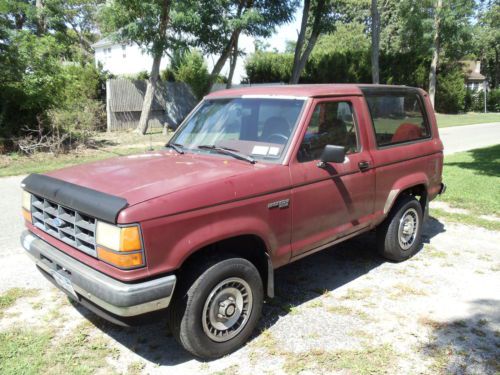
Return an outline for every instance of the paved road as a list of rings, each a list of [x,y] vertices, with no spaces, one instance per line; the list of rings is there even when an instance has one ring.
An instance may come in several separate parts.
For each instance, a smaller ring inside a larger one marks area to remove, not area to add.
[[[12,287],[23,285],[27,287],[36,287],[36,283],[43,282],[42,277],[33,269],[33,265],[23,252],[19,242],[19,236],[23,227],[21,215],[21,199],[19,186],[23,176],[0,178],[0,233],[0,260],[3,269],[0,279],[0,293]],[[445,147],[445,153],[449,154],[475,148],[488,146],[494,144],[500,144],[500,123],[493,123],[489,124],[474,125],[444,128],[439,131]]]
[[[450,127],[439,129],[440,136],[444,144],[445,155],[451,154],[477,148],[485,147],[497,144],[500,144],[500,123],[485,123],[487,124],[468,125],[464,126]]]

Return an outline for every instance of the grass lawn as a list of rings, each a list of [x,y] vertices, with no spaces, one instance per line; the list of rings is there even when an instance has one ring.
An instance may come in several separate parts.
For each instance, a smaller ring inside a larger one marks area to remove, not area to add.
[[[443,175],[443,179],[447,186],[447,191],[439,199],[455,207],[463,208],[468,210],[475,215],[493,215],[500,216],[500,144],[493,146],[455,154],[445,157],[445,162]]]
[[[161,149],[170,136],[159,133],[148,134],[147,136],[138,135],[132,132],[119,132],[115,133],[100,133],[95,138],[97,148],[87,148],[82,150],[56,156],[49,153],[39,153],[32,156],[27,156],[16,154],[4,155],[0,155],[0,177],[33,173],[41,173],[60,168],[113,157],[133,154],[143,152],[151,148],[156,149]]]
[[[483,123],[500,122],[500,113],[474,113],[470,113],[462,114],[442,114],[436,113],[437,121],[439,127],[441,128],[455,126],[467,125]]]

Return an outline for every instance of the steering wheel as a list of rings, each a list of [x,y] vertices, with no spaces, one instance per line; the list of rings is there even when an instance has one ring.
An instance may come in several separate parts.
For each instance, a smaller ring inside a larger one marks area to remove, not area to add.
[[[287,142],[289,138],[285,135],[280,133],[274,133],[266,137],[266,141],[270,143],[276,143],[283,144]],[[273,137],[276,140],[278,140],[278,142],[272,142]]]

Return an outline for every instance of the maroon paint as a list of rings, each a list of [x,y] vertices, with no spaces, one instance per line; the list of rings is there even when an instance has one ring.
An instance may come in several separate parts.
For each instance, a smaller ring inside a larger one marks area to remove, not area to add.
[[[190,254],[211,243],[238,235],[257,235],[265,244],[271,256],[274,267],[279,267],[299,257],[350,234],[372,228],[384,219],[384,210],[390,191],[423,184],[433,199],[440,189],[443,156],[434,114],[427,95],[422,91],[433,135],[431,139],[412,143],[402,146],[377,149],[368,108],[360,90],[356,85],[298,85],[278,87],[257,87],[212,93],[208,98],[248,95],[288,95],[308,97],[301,119],[282,164],[259,162],[253,165],[227,156],[189,153],[180,155],[171,150],[152,152],[141,155],[121,157],[68,168],[49,173],[53,177],[125,198],[131,205],[119,214],[118,223],[140,223],[143,231],[147,262],[146,268],[127,271],[117,269],[79,251],[50,236],[27,223],[30,230],[51,244],[86,264],[120,280],[132,281],[176,270]],[[316,162],[298,163],[296,155],[315,104],[323,100],[346,100],[352,102],[357,120],[361,152],[348,155],[348,161],[342,164],[332,164],[330,171],[316,167]],[[285,209],[268,209],[268,203],[290,198],[290,206]],[[359,161],[369,161],[371,168],[363,173],[358,168]]]

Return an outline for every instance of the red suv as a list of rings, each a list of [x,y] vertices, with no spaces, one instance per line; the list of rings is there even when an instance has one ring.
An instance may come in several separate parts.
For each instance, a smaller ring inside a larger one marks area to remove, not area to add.
[[[23,214],[28,228],[22,235],[22,244],[43,274],[72,298],[96,313],[115,323],[126,324],[131,318],[165,308],[172,332],[185,349],[202,358],[215,358],[231,352],[247,340],[258,323],[264,297],[273,297],[274,269],[369,230],[377,229],[377,247],[383,256],[393,261],[402,261],[412,256],[420,248],[422,223],[430,201],[443,192],[442,175],[443,147],[439,137],[433,110],[426,93],[417,88],[376,85],[300,85],[296,86],[260,87],[221,91],[208,95],[192,112],[175,133],[164,150],[112,159],[63,169],[43,175],[33,174],[23,180]]]

